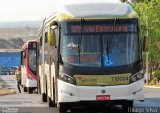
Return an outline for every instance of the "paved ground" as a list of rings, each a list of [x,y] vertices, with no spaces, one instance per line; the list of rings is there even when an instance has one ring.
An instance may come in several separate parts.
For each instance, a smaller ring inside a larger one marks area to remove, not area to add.
[[[6,85],[7,88],[10,89],[14,90],[17,93],[15,94],[3,96],[0,96],[0,105],[1,107],[10,106],[25,107],[44,107],[48,106],[46,104],[41,102],[41,95],[37,94],[28,94],[24,92],[20,93],[18,93],[17,84],[15,77],[12,75],[2,75],[4,76],[0,76],[0,79],[4,81]]]
[[[6,79],[4,76],[0,76],[0,96],[11,94],[15,94],[16,93],[16,89],[15,91],[14,89],[9,87],[10,86],[6,86],[8,85],[13,86],[11,85],[15,86],[12,84],[11,83],[15,82],[15,79],[12,77],[6,76]],[[12,82],[9,80],[13,78]],[[4,83],[4,81],[6,82],[8,83]],[[2,80],[2,78],[3,78],[3,79]],[[7,80],[8,80],[8,81],[7,82]]]
[[[41,95],[37,94],[32,94],[22,93],[18,93],[16,94],[15,94],[3,96],[0,97],[0,106],[3,107],[9,106],[10,107],[15,107],[13,106],[18,107],[47,107],[46,103],[42,103],[41,100]]]
[[[5,84],[8,89],[16,89],[14,90],[18,91],[16,85],[16,78],[12,75],[0,75],[0,79],[4,81],[6,84]]]
[[[58,109],[56,108],[49,108],[47,107],[47,103],[42,103],[41,100],[41,95],[39,94],[32,94],[22,93],[19,93],[15,94],[3,96],[0,96],[0,113],[13,113],[14,110],[14,113],[58,113]],[[134,106],[134,113],[160,113],[160,88],[147,88],[149,87],[145,88],[145,102],[143,102],[135,101]],[[100,106],[96,105],[98,106],[93,106],[90,108],[74,108],[72,109],[72,113],[123,113],[121,106],[108,106],[110,107],[104,106]],[[12,76],[1,76],[1,80],[2,78],[7,84],[8,88],[12,88],[16,90],[17,91],[15,78]],[[6,109],[6,111],[8,110],[10,112],[5,112]]]

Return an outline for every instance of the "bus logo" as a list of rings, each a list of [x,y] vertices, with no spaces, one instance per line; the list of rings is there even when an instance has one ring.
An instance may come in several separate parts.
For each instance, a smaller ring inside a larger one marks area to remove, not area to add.
[[[101,92],[104,94],[106,91],[103,89]]]

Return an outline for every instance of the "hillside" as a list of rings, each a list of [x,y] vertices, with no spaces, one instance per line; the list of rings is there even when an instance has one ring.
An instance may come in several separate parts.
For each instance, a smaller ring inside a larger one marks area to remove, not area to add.
[[[23,21],[25,22],[3,22],[5,23],[0,22],[0,49],[20,49],[25,41],[31,39],[35,39],[37,35],[38,29],[40,26],[40,21],[33,21],[35,22],[31,21],[32,22],[28,21]]]
[[[31,39],[35,39],[37,35],[38,28],[24,27],[26,28],[0,28],[0,49],[21,49],[22,46],[25,41]]]
[[[0,39],[4,39],[17,38],[21,38],[25,40],[25,39],[30,38],[35,38],[37,34],[38,28],[26,27],[22,27],[24,28],[0,28]]]

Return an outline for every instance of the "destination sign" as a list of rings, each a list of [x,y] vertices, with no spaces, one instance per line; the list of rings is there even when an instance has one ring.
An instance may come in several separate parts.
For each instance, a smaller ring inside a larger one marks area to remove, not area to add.
[[[64,33],[64,34],[68,34],[83,33],[103,33],[120,32],[136,32],[137,30],[137,21],[133,20],[120,20],[116,22],[112,21],[102,20],[103,21],[99,20],[98,20],[96,21],[87,21],[83,22],[77,21],[68,21],[62,22],[62,29]]]
[[[81,63],[90,62],[97,62],[97,55],[89,55],[85,54],[87,55],[80,55],[80,61]],[[71,63],[75,63],[73,62],[79,61],[77,56],[72,55],[70,56],[64,57],[64,60],[70,62]]]
[[[85,26],[82,28],[83,27],[78,25],[69,26],[71,27],[70,30],[71,28],[71,33],[84,32],[128,32],[129,30],[129,26],[127,25],[120,25],[116,26],[102,25],[91,25]]]

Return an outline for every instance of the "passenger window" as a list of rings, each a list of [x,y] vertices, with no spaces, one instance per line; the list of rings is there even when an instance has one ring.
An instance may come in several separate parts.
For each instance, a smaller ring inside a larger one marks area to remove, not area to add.
[[[48,41],[48,32],[46,32],[45,35],[45,43],[49,42]]]

